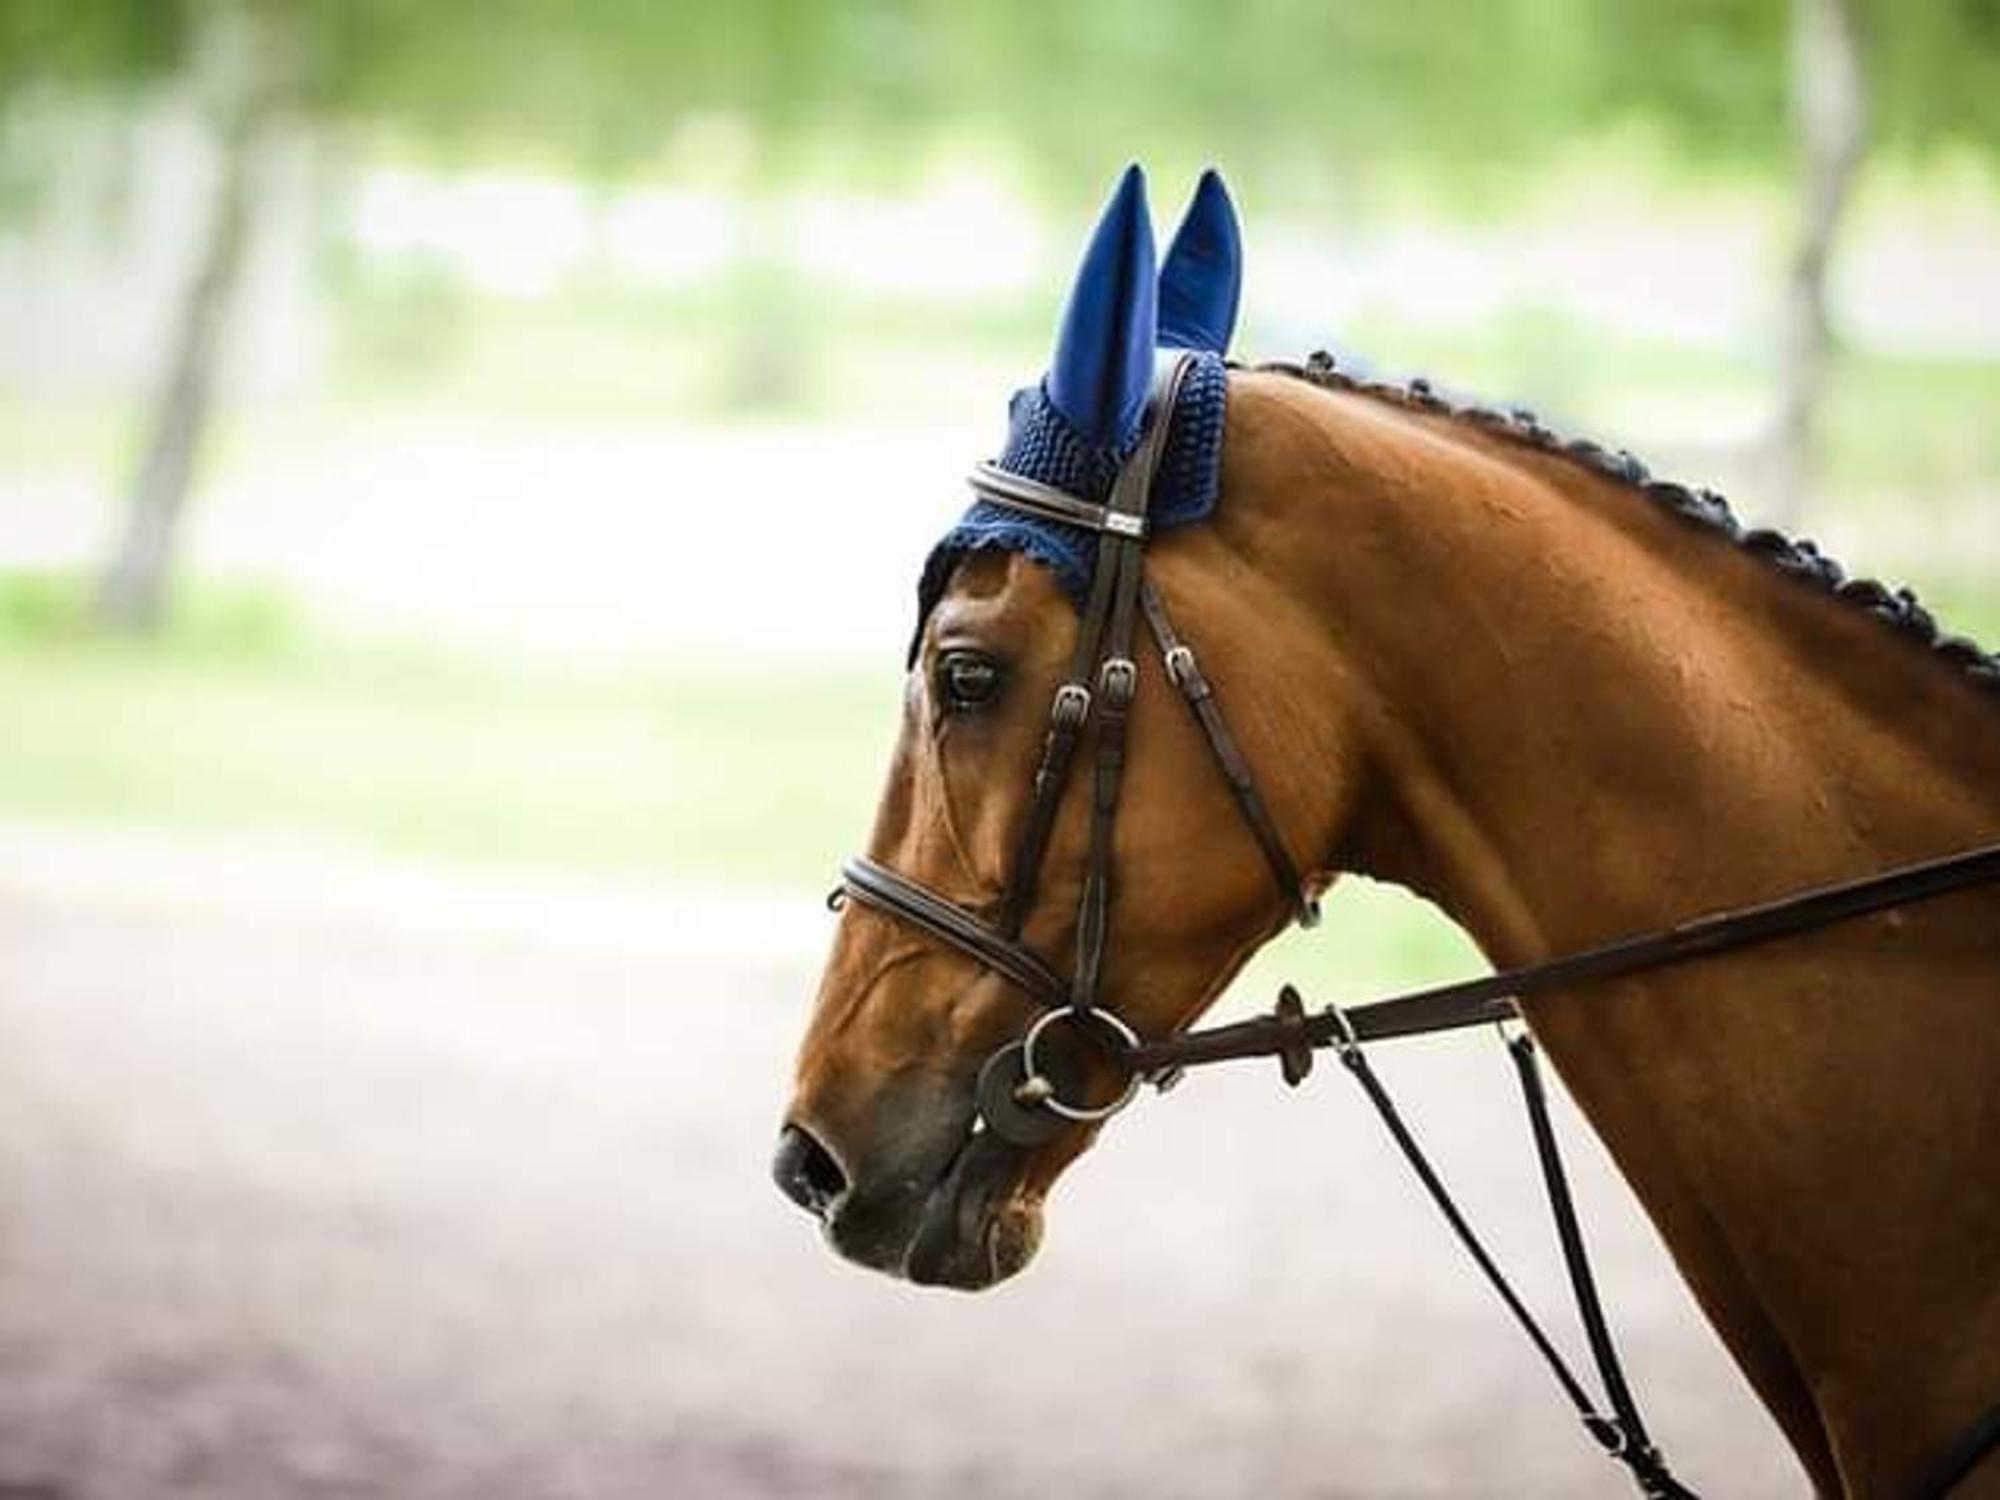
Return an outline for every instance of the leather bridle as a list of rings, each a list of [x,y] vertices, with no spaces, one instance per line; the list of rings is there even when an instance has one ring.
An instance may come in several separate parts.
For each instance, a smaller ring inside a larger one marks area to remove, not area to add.
[[[1142,613],[1170,678],[1190,708],[1289,909],[1303,926],[1316,923],[1319,912],[1191,649],[1177,635],[1160,594],[1143,575],[1149,500],[1184,381],[1195,362],[1192,354],[1171,353],[1158,364],[1138,446],[1121,467],[1106,503],[1099,504],[986,464],[976,466],[969,481],[978,499],[1041,519],[1086,528],[1097,536],[1097,553],[1067,674],[1054,696],[1027,812],[995,916],[990,921],[938,892],[867,857],[857,856],[843,864],[839,893],[896,917],[984,964],[1049,1009],[1016,1041],[998,1050],[982,1072],[979,1094],[982,1119],[1003,1138],[1023,1147],[1041,1144],[1070,1123],[1103,1120],[1132,1100],[1142,1075],[1132,1072],[1120,1096],[1094,1105],[1058,1086],[1062,1066],[1046,1067],[1038,1044],[1049,1027],[1065,1017],[1085,1030],[1114,1061],[1141,1044],[1129,1025],[1100,1002],[1112,884],[1112,842],[1126,759],[1129,717],[1139,678],[1133,643]],[[1076,924],[1074,969],[1066,981],[1019,936],[1033,904],[1051,833],[1085,733],[1094,718],[1096,730],[1090,788],[1088,844]]]
[[[1293,918],[1307,927],[1319,920],[1316,897],[1296,865],[1190,647],[1181,640],[1142,566],[1150,495],[1192,355],[1169,352],[1158,365],[1140,440],[1102,505],[982,463],[969,483],[981,501],[1096,533],[1097,551],[1068,674],[1054,696],[1028,811],[993,919],[863,855],[844,862],[834,904],[847,897],[901,920],[999,974],[1045,1008],[1021,1034],[989,1056],[978,1077],[978,1112],[985,1127],[1014,1149],[1030,1151],[1074,1124],[1099,1122],[1128,1105],[1146,1078],[1164,1087],[1187,1067],[1237,1058],[1275,1055],[1290,1085],[1308,1076],[1316,1050],[1331,1048],[1358,1082],[1449,1226],[1535,1347],[1594,1440],[1627,1470],[1643,1496],[1694,1500],[1652,1442],[1625,1378],[1600,1301],[1550,1120],[1532,1041],[1524,1032],[1508,1036],[1573,1293],[1609,1411],[1600,1411],[1467,1222],[1371,1067],[1362,1043],[1513,1020],[1522,996],[1659,969],[2000,881],[2000,843],[1691,921],[1539,963],[1347,1008],[1332,1004],[1311,1014],[1288,984],[1271,1013],[1242,1022],[1146,1041],[1101,1000],[1112,877],[1112,844],[1139,668],[1133,654],[1137,617],[1143,613],[1168,675],[1194,716]],[[1020,938],[1078,750],[1094,716],[1096,724],[1087,849],[1071,976],[1066,979]],[[1932,1462],[1913,1495],[1938,1500],[2000,1443],[2000,1407],[1993,1408]],[[1066,1020],[1125,1076],[1123,1090],[1105,1103],[1088,1103],[1077,1052],[1043,1046],[1048,1029]]]

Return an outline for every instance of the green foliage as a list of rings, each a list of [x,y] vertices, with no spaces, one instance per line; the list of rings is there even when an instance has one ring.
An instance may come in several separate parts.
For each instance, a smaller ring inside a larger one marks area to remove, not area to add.
[[[232,660],[269,659],[295,649],[303,638],[298,608],[282,591],[265,585],[207,583],[179,602],[162,631],[161,643],[184,656]],[[96,633],[89,580],[67,571],[23,571],[0,574],[0,644],[42,647],[87,641]]]
[[[472,297],[464,282],[441,267],[420,262],[378,269],[367,275],[353,264],[341,267],[342,315],[338,323],[343,338],[342,363],[375,388],[433,385],[463,357],[474,330]]]
[[[179,67],[185,53],[189,15],[186,0],[0,0],[0,97],[11,87],[37,78],[80,83],[131,82]]]
[[[1879,143],[1912,154],[1944,146],[1963,146],[1989,153],[2000,143],[2000,0],[1857,0],[1876,103],[1876,132]]]
[[[1580,50],[1589,75],[1577,92],[1582,119],[1603,125],[1638,120],[1656,124],[1685,149],[1708,158],[1770,160],[1787,149],[1789,6],[1781,0],[1683,0],[1674,4],[1630,4],[1623,0],[1586,0],[1575,19],[1589,39]]]
[[[748,675],[643,665],[591,674],[417,648],[345,646],[297,639],[242,650],[180,632],[146,647],[95,636],[14,632],[0,616],[0,804],[0,818],[259,832],[402,856],[678,878],[722,878],[818,889],[837,856],[865,831],[895,715],[895,673],[794,670]],[[800,754],[798,726],[812,724],[812,754]],[[193,618],[212,613],[195,587]]]
[[[87,592],[73,575],[49,573],[18,573],[0,576],[0,638],[30,641],[56,639],[80,633],[87,618]]]
[[[1596,82],[1584,98],[1588,119],[1645,118],[1662,124],[1687,149],[1708,158],[1764,161],[1786,151],[1788,7],[1777,0],[1684,0],[1676,5],[1632,4],[1627,0],[1589,0],[1586,17],[1594,33],[1587,49]],[[1911,157],[1953,145],[1991,152],[2000,145],[2000,4],[1993,0],[1849,0],[1856,10],[1876,146]]]
[[[206,13],[231,3],[283,12],[301,51],[299,102],[321,113],[459,157],[543,157],[604,174],[656,165],[684,122],[709,116],[737,121],[749,147],[734,169],[753,187],[808,170],[822,181],[910,167],[934,139],[971,137],[1011,156],[1043,191],[1063,201],[1090,198],[1127,155],[1182,169],[1210,157],[1297,197],[1339,200],[1401,175],[1460,181],[1507,175],[1576,139],[1637,124],[1699,159],[1769,166],[1785,153],[1789,14],[1783,0],[1402,0],[1394,6],[1299,0],[1096,0],[1088,6],[1029,0],[593,0],[0,0],[0,90],[33,77],[127,81],[184,66]],[[1858,0],[1881,142],[1901,152],[2000,145],[2000,0]]]

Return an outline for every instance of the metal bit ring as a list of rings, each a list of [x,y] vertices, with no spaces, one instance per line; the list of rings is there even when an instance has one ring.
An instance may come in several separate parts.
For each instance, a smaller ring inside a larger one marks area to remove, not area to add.
[[[1081,1011],[1065,1007],[1048,1010],[1031,1025],[1022,1039],[1022,1063],[1028,1078],[1044,1077],[1035,1060],[1035,1048],[1045,1030],[1057,1021],[1089,1019],[1103,1024],[1129,1048],[1139,1047],[1140,1039],[1130,1026],[1113,1012],[1093,1007]],[[1081,1123],[1100,1122],[1121,1111],[1134,1100],[1144,1079],[1134,1072],[1120,1096],[1105,1105],[1089,1106],[1066,1103],[1052,1091],[1039,1101],[1042,1106],[1062,1118]]]

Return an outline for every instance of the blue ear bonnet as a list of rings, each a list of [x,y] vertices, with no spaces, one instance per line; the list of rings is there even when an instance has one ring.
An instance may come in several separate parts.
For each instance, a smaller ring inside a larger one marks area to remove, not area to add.
[[[1182,390],[1154,486],[1149,515],[1154,528],[1164,529],[1205,520],[1214,512],[1218,500],[1227,385],[1225,364],[1219,354],[1200,352]],[[929,554],[919,585],[919,621],[928,617],[961,557],[982,550],[1019,551],[1051,569],[1071,599],[1081,605],[1095,560],[1096,533],[983,502],[974,503]],[[1038,386],[1018,391],[1011,402],[1009,434],[997,462],[1001,469],[1103,503],[1122,463],[1138,443],[1137,433],[1116,449],[1086,444]]]
[[[1184,381],[1150,499],[1149,518],[1161,530],[1206,519],[1217,505],[1227,380],[1223,358],[1236,318],[1241,282],[1241,243],[1235,212],[1218,174],[1206,172],[1157,274],[1143,175],[1135,165],[1125,171],[1087,245],[1064,312],[1048,373],[1037,386],[1016,393],[998,467],[1097,503],[1105,501],[1121,465],[1138,445],[1142,410],[1161,347],[1194,352],[1196,364]],[[1096,559],[1094,532],[977,501],[931,552],[920,581],[920,628],[962,556],[980,550],[1016,550],[1051,568],[1072,600],[1081,603]]]

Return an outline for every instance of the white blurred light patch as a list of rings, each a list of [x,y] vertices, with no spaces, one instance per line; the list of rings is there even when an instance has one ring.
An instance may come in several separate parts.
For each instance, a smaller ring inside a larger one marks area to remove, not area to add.
[[[563,179],[515,174],[480,173],[444,178],[397,167],[372,171],[363,181],[356,209],[354,236],[365,251],[387,257],[416,256],[444,261],[480,289],[503,295],[538,298],[554,291],[581,265],[590,246],[590,217],[582,188]]]
[[[1020,294],[1042,282],[1046,246],[1036,216],[996,186],[962,178],[938,194],[904,201],[819,196],[801,201],[797,217],[796,249],[801,266],[835,283],[861,290],[931,298]]]
[[[676,286],[697,282],[724,272],[736,250],[733,206],[718,197],[682,192],[647,190],[620,196],[605,209],[601,242],[606,259],[617,273],[641,284]]]
[[[917,198],[822,194],[765,201],[683,190],[647,188],[603,198],[568,180],[520,174],[433,175],[401,167],[377,169],[363,178],[352,231],[363,253],[385,259],[416,257],[440,263],[479,289],[516,298],[551,296],[595,258],[634,283],[667,286],[695,285],[747,260],[777,260],[795,267],[829,288],[941,300],[1022,293],[1045,278],[1045,238],[1036,214],[995,182],[972,176],[951,176]]]

